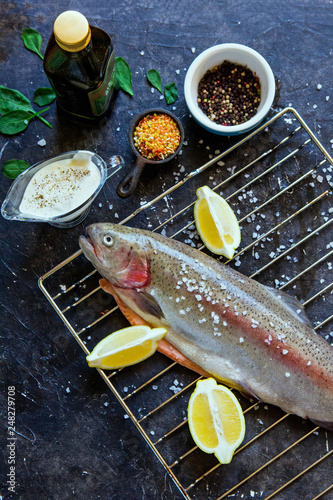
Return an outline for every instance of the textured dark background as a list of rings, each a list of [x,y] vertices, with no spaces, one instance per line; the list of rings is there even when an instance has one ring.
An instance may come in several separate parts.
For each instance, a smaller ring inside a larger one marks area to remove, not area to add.
[[[132,69],[134,98],[119,91],[111,116],[96,124],[84,125],[67,117],[53,104],[45,115],[53,126],[52,130],[35,119],[26,131],[14,137],[0,136],[0,163],[12,158],[22,158],[31,164],[67,150],[84,149],[95,151],[103,157],[113,154],[122,154],[128,166],[134,161],[127,141],[127,129],[132,116],[148,107],[166,105],[157,91],[152,93],[145,75],[153,67],[160,72],[163,84],[175,80],[180,95],[172,109],[182,120],[188,144],[180,161],[188,171],[208,161],[208,148],[224,150],[232,143],[230,139],[211,135],[204,131],[189,117],[183,95],[183,84],[186,71],[195,56],[212,45],[227,42],[243,43],[259,51],[269,62],[276,77],[278,88],[274,111],[290,105],[295,107],[327,149],[331,152],[333,111],[332,72],[332,2],[328,0],[254,0],[188,1],[127,0],[95,2],[90,0],[0,1],[0,84],[17,89],[31,98],[36,87],[48,86],[39,57],[23,48],[20,33],[23,28],[32,27],[42,34],[44,51],[56,16],[67,8],[79,10],[88,17],[90,23],[105,30],[111,35],[117,56],[124,56]],[[1,409],[1,475],[0,498],[55,500],[74,498],[89,500],[102,499],[179,500],[181,495],[129,419],[124,419],[124,411],[95,371],[87,368],[83,353],[38,288],[37,281],[40,276],[78,249],[77,239],[83,225],[67,230],[59,230],[48,225],[12,222],[1,219],[1,347],[0,351]],[[107,185],[93,205],[86,223],[110,218],[109,204],[121,220],[141,204],[174,182],[175,172],[181,176],[181,166],[176,159],[162,171],[145,170],[139,188],[129,201],[116,198],[114,184]],[[9,494],[6,487],[7,460],[5,416],[8,384],[16,387],[17,432],[16,495]],[[0,188],[2,201],[12,182],[2,175]],[[44,148],[36,144],[40,139],[47,140]]]

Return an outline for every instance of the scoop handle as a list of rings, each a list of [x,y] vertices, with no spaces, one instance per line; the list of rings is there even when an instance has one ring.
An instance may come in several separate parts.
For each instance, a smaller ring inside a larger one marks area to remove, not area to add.
[[[113,155],[115,156],[111,156],[108,160],[107,168],[106,179],[109,179],[111,177],[121,169],[122,169],[125,163],[123,157],[119,155]]]
[[[134,166],[127,174],[119,184],[117,188],[117,193],[121,198],[125,198],[131,195],[135,189],[138,183],[144,167],[146,162],[140,158],[138,158]]]

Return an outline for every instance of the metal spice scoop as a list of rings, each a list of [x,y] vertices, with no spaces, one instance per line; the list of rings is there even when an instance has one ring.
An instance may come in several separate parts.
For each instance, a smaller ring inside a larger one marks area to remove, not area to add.
[[[132,150],[137,157],[136,163],[129,171],[117,187],[117,193],[120,197],[125,198],[131,195],[134,191],[138,183],[144,167],[147,164],[158,165],[163,164],[173,159],[181,150],[184,138],[184,129],[179,119],[172,113],[166,110],[158,108],[154,108],[152,109],[146,110],[135,117],[131,123],[128,136],[130,145]],[[141,155],[134,143],[134,132],[141,119],[150,114],[155,114],[153,113],[169,115],[176,123],[180,132],[180,141],[179,145],[173,154],[162,160],[150,160]]]

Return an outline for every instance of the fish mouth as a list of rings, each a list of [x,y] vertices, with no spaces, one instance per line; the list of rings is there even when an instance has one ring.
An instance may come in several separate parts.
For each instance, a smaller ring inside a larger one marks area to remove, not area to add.
[[[90,261],[91,257],[100,260],[98,257],[98,254],[94,245],[90,237],[85,237],[84,235],[80,235],[79,240],[79,244],[81,249],[85,255]]]

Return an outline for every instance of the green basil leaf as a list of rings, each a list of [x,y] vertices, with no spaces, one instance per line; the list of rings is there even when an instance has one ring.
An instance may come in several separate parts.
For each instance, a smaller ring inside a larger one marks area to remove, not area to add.
[[[39,106],[45,106],[50,104],[56,99],[56,95],[53,89],[49,88],[42,87],[37,89],[34,93],[33,102]]]
[[[44,59],[44,58],[40,51],[41,50],[42,38],[40,34],[36,31],[35,30],[30,28],[25,28],[27,29],[23,29],[21,33],[21,37],[26,48],[31,51],[37,54],[42,58],[40,59]]]
[[[16,134],[26,129],[30,120],[36,115],[24,110],[15,110],[4,114],[0,118],[0,133],[11,135]]]
[[[116,88],[120,88],[132,96],[133,96],[132,85],[132,76],[131,71],[126,61],[121,57],[115,57],[115,68],[117,81],[116,84]]]
[[[10,179],[14,179],[24,171],[31,166],[24,160],[12,159],[7,161],[2,165],[1,170],[4,175],[8,178]]]
[[[153,69],[152,69],[147,72],[147,76],[148,80],[152,85],[154,87],[161,93],[162,93],[161,84],[161,79],[160,75],[157,70]]]
[[[174,103],[176,100],[178,96],[177,86],[176,86],[175,82],[172,82],[164,86],[164,93],[165,99],[168,105]]]
[[[6,113],[10,111],[18,110],[19,109],[27,111],[33,111],[31,104],[28,98],[18,91],[14,89],[10,89],[4,86],[0,86],[0,113]]]

